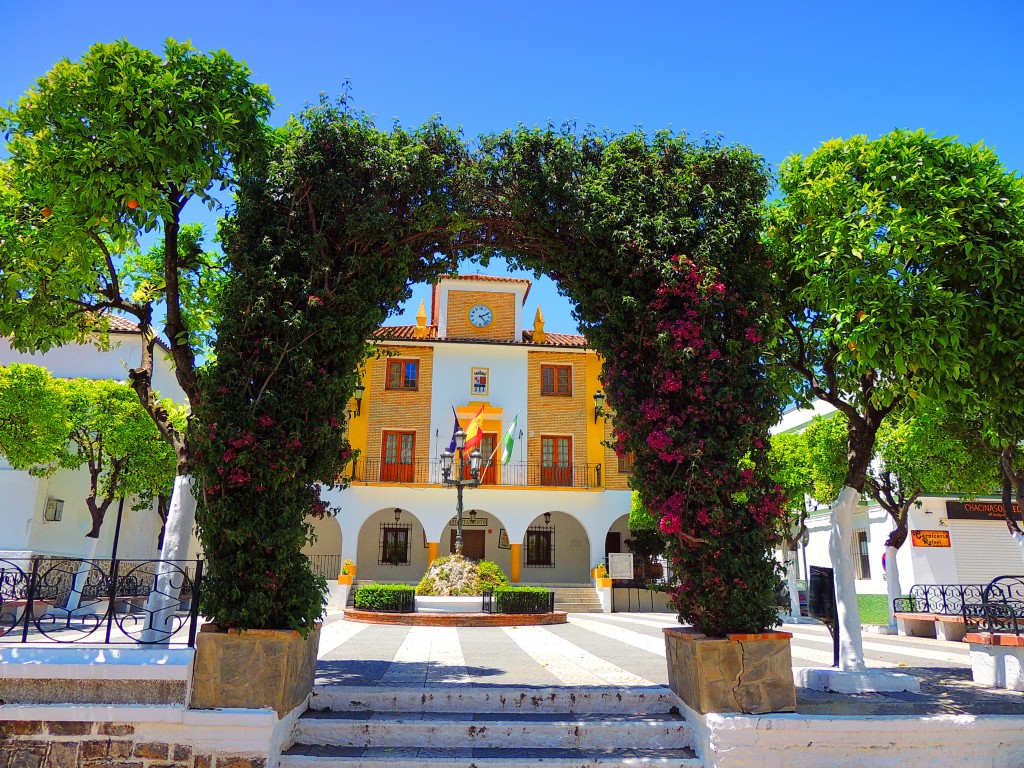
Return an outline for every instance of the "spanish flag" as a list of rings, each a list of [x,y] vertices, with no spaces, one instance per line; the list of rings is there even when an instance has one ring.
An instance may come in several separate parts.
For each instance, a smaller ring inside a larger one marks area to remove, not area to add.
[[[482,440],[482,424],[485,405],[481,404],[480,409],[470,422],[466,430],[465,450],[469,450],[479,445]]]

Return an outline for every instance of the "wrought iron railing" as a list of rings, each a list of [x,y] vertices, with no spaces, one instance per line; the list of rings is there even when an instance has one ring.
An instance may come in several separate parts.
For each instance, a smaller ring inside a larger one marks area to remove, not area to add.
[[[919,584],[911,587],[908,597],[895,598],[892,609],[897,613],[931,613],[941,615],[962,616],[965,604],[981,604],[986,584],[963,584],[923,585]]]
[[[316,574],[322,576],[330,582],[336,579],[341,574],[342,560],[340,554],[315,554],[309,556],[311,570]]]
[[[1024,629],[1024,576],[1003,576],[995,579],[984,588],[980,603],[965,603],[963,607],[965,625],[967,632],[984,632],[1021,634]]]
[[[541,463],[511,462],[505,466],[494,462],[482,472],[481,487],[494,486],[555,487],[601,488],[602,480],[601,464],[573,464],[565,466],[546,466]],[[353,462],[352,481],[359,483],[402,483],[432,485],[442,485],[442,476],[440,461],[436,459],[420,460],[404,463],[384,462],[379,457],[369,456]]]
[[[33,558],[29,559],[0,559],[0,643],[45,642],[95,644],[183,644],[193,648],[198,624],[198,596],[202,581],[203,561],[119,560],[110,561],[67,558]]]

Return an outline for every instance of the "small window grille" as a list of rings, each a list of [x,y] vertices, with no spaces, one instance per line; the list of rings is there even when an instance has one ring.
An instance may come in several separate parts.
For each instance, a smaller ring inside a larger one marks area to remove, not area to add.
[[[378,550],[379,554],[378,564],[395,566],[408,565],[410,561],[410,525],[382,524],[380,530],[379,546]]]
[[[525,565],[529,567],[555,567],[555,530],[553,526],[538,526],[528,528],[526,533],[525,560]]]

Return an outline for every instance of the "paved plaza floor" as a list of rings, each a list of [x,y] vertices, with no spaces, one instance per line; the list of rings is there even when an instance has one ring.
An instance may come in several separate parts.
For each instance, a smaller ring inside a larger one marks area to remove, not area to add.
[[[322,630],[317,676],[317,684],[364,686],[424,687],[468,685],[558,687],[664,687],[668,685],[662,628],[676,624],[671,615],[648,613],[618,613],[614,614],[570,614],[568,624],[539,627],[485,628],[419,627],[362,624],[343,620],[339,614],[329,615]],[[864,634],[864,645],[869,668],[888,668],[912,674],[921,679],[922,693],[839,695],[798,689],[798,711],[804,714],[822,713],[859,715],[928,714],[1024,714],[1024,693],[984,688],[972,683],[968,644],[936,640]],[[831,666],[833,644],[825,626],[801,624],[782,627],[793,634],[792,649],[794,667]]]

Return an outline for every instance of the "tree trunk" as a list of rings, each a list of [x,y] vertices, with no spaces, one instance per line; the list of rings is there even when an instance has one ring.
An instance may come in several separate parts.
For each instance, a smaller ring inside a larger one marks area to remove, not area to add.
[[[888,604],[889,628],[896,631],[897,625],[894,615],[894,601],[902,595],[897,558],[898,550],[895,546],[886,546],[886,575]]]
[[[892,630],[897,630],[897,623],[894,614],[894,600],[902,596],[902,589],[900,581],[897,557],[899,549],[906,541],[908,534],[909,507],[919,499],[920,493],[913,493],[910,499],[904,499],[902,494],[899,495],[900,503],[897,507],[883,501],[881,495],[876,495],[876,499],[897,525],[886,540],[885,568],[887,587],[889,626]],[[893,501],[890,494],[888,501]]]
[[[831,510],[829,552],[834,570],[838,616],[836,631],[840,631],[840,670],[859,672],[865,670],[861,629],[855,582],[855,576],[852,559],[853,515],[862,493],[856,487],[844,486]]]
[[[796,552],[795,548],[787,548],[786,572],[790,601],[790,614],[794,623],[798,623],[800,619],[801,615],[799,596],[797,585],[797,581]]]
[[[157,570],[154,591],[150,593],[146,607],[147,622],[141,641],[147,643],[167,642],[173,630],[174,611],[177,607],[181,584],[181,575],[186,563],[169,561],[182,561],[187,557],[191,534],[194,527],[197,500],[193,493],[194,478],[189,475],[176,476],[165,527],[164,539]],[[192,599],[199,599],[197,594]]]
[[[161,526],[158,535],[157,545],[158,551],[162,549],[165,535],[170,498],[166,495],[161,493],[157,497],[157,514],[161,521]]]

